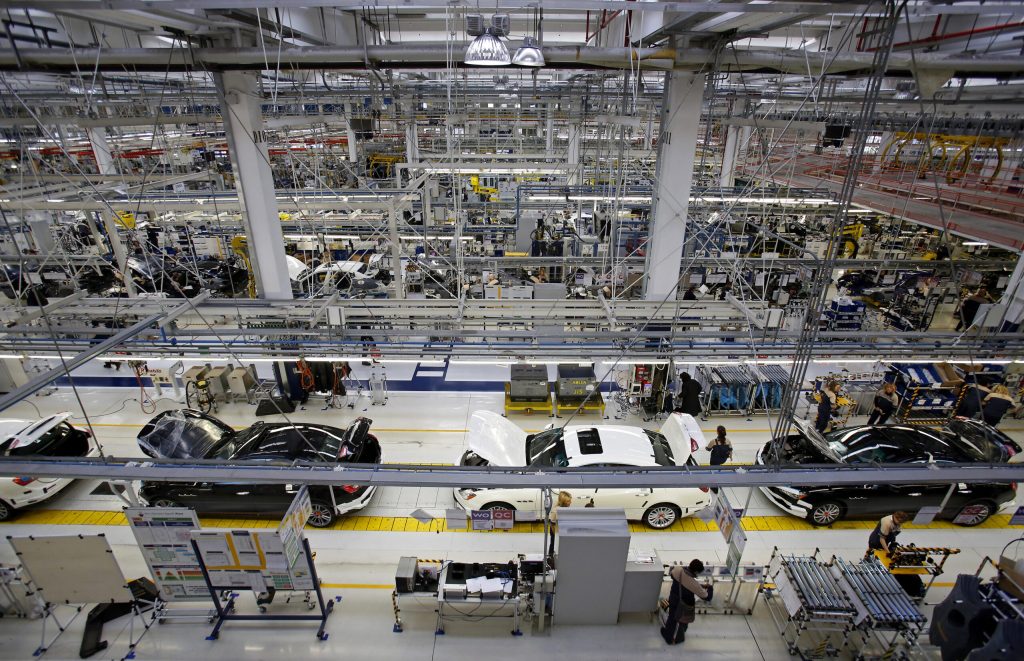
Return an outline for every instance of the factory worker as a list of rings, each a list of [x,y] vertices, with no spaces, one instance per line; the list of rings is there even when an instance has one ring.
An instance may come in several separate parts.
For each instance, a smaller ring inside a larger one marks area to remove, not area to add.
[[[697,596],[705,601],[711,601],[713,594],[713,588],[710,584],[702,585],[695,577],[704,572],[704,564],[698,559],[694,559],[686,566],[673,566],[669,573],[672,580],[668,602],[668,611],[665,624],[661,629],[661,634],[666,643],[673,645],[685,642],[685,635],[689,625],[695,621]]]
[[[907,512],[901,511],[897,511],[892,514],[882,518],[870,535],[869,540],[869,550],[883,550],[890,554],[896,547],[896,538],[902,530],[902,524],[910,520],[910,516]]]

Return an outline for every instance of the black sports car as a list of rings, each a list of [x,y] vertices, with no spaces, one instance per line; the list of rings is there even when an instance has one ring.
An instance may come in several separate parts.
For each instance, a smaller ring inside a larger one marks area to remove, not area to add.
[[[1002,451],[986,440],[961,435],[953,431],[900,425],[862,426],[840,429],[821,435],[808,424],[798,421],[799,433],[769,442],[758,451],[755,464],[770,464],[777,458],[782,464],[875,463],[960,463],[1001,461]],[[862,486],[761,487],[761,491],[776,506],[815,525],[829,525],[844,517],[863,518],[880,517],[898,510],[913,513],[926,506],[935,507],[941,505],[949,490],[949,484],[874,484]],[[954,489],[939,516],[969,526],[979,525],[1016,495],[1016,483],[960,483]],[[966,430],[973,432],[984,431],[972,426]]]
[[[258,423],[237,432],[216,418],[194,410],[183,409],[163,412],[152,419],[138,434],[138,442],[145,455],[158,458],[275,461],[279,462],[310,461],[369,464],[382,462],[380,444],[369,431],[372,420],[359,417],[346,429],[310,423]],[[301,485],[194,482],[143,482],[139,495],[152,506],[189,506],[201,513],[232,515],[239,514],[279,516],[284,514]],[[355,485],[323,486],[313,485],[309,490],[313,510],[308,522],[315,527],[326,527],[332,524],[336,516],[363,508],[371,499],[376,487]]]

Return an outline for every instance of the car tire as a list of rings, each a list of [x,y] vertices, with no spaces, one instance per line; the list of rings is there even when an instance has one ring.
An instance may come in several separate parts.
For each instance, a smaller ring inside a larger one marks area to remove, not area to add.
[[[13,514],[14,510],[9,504],[4,501],[0,500],[0,521],[5,521],[9,519]]]
[[[516,508],[510,504],[503,502],[493,502],[485,505],[480,509],[485,511],[496,510],[501,510],[516,511]]]
[[[814,506],[808,514],[808,522],[812,525],[821,527],[830,525],[842,519],[845,513],[845,509],[842,504],[834,501],[824,501]]]
[[[977,501],[966,504],[955,516],[959,516],[966,507],[982,506],[986,507],[986,512],[982,515],[980,514],[975,516],[970,522],[957,524],[966,527],[975,527],[987,521],[995,512],[997,508],[993,503],[985,501]]]
[[[176,501],[169,498],[160,497],[152,500],[149,504],[152,507],[171,508],[175,508],[182,507],[182,505]]]
[[[332,506],[326,503],[319,501],[311,501],[312,512],[307,521],[310,526],[317,528],[326,528],[332,525],[335,521],[336,515]]]
[[[644,513],[643,522],[649,527],[659,530],[669,528],[681,518],[681,512],[678,507],[669,503],[661,503],[650,506]]]

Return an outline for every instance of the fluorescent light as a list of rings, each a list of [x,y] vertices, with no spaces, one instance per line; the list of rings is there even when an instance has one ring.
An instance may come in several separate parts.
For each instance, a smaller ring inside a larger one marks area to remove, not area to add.
[[[988,246],[989,244],[983,241],[968,241],[961,244],[964,246]]]
[[[62,203],[66,200],[63,199],[55,198],[48,198],[46,201],[49,203]]]
[[[817,364],[827,364],[850,363],[858,363],[867,364],[881,362],[881,359],[814,359],[813,362]]]

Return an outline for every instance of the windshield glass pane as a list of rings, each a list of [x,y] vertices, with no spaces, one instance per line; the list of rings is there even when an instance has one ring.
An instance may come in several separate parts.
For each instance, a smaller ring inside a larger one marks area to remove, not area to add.
[[[527,461],[530,466],[568,467],[568,460],[562,438],[562,428],[556,428],[539,433],[527,439]]]

